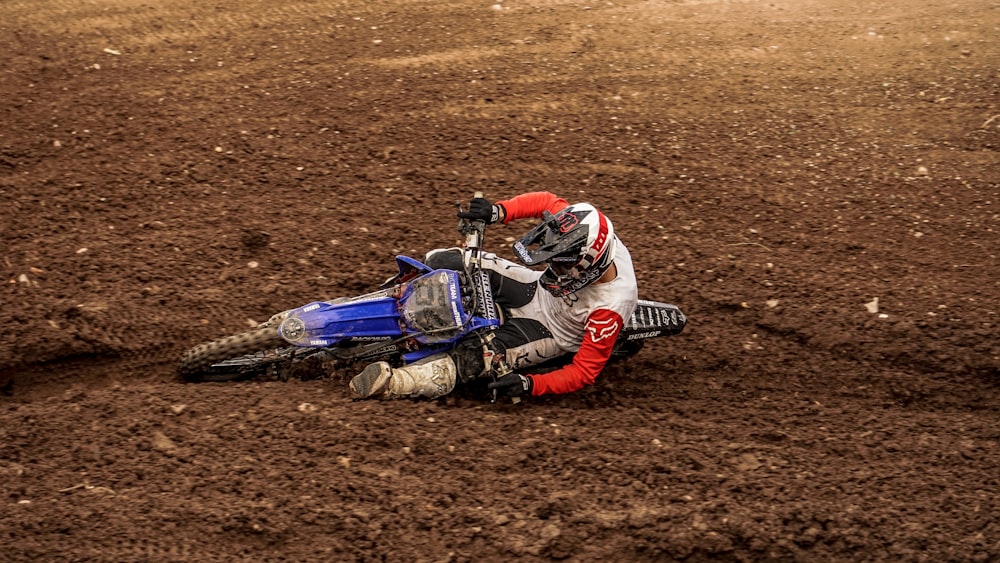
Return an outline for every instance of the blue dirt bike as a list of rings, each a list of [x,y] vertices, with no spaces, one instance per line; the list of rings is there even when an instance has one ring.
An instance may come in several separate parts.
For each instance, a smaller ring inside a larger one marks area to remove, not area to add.
[[[489,276],[480,265],[486,222],[461,219],[458,227],[471,254],[465,271],[434,269],[411,257],[397,256],[398,274],[384,283],[379,290],[358,296],[312,303],[276,314],[253,330],[199,345],[187,351],[181,359],[178,372],[185,381],[196,382],[243,380],[259,376],[312,378],[361,363],[384,360],[395,366],[401,366],[453,348],[469,337],[479,339],[486,356],[490,355],[489,341],[503,321],[502,313],[495,303]],[[622,359],[636,354],[648,339],[679,334],[685,328],[686,318],[677,306],[648,300],[641,300],[617,339],[611,359]],[[511,370],[501,358],[494,358],[489,376],[500,377]]]

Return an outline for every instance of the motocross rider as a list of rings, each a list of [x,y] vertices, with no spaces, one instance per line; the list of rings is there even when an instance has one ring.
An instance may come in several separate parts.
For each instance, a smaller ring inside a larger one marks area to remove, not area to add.
[[[513,245],[515,256],[526,265],[546,264],[542,272],[488,253],[482,254],[482,266],[489,272],[496,301],[506,317],[491,343],[494,353],[503,355],[514,371],[488,384],[489,388],[509,397],[569,393],[594,383],[610,357],[618,334],[638,303],[637,283],[630,253],[615,234],[611,220],[589,203],[568,204],[567,200],[548,192],[531,192],[493,203],[484,198],[472,198],[468,211],[458,211],[459,218],[505,224],[521,218],[547,218]],[[354,398],[436,398],[450,393],[458,382],[469,382],[485,372],[483,350],[477,341],[405,366],[393,368],[386,362],[371,363],[349,383]],[[424,260],[429,267],[461,270],[468,259],[467,250],[455,248],[430,251]],[[533,366],[572,353],[572,363],[545,373],[532,373]]]

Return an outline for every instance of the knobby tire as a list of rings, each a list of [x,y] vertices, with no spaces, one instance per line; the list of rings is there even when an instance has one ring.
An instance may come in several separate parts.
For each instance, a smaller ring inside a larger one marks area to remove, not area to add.
[[[191,382],[216,381],[233,381],[253,377],[254,372],[245,370],[235,370],[231,372],[214,372],[210,370],[213,365],[222,361],[274,349],[287,347],[288,343],[279,335],[276,326],[268,326],[199,345],[189,350],[182,356],[178,370],[179,375],[184,379]]]

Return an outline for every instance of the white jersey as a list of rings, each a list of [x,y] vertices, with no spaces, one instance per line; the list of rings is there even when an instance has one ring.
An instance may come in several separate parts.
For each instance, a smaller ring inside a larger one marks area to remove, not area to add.
[[[541,321],[551,333],[561,353],[577,352],[587,329],[588,319],[597,309],[615,312],[625,323],[630,318],[639,298],[634,268],[630,253],[623,243],[618,239],[614,261],[617,274],[612,282],[592,284],[566,297],[556,297],[538,286],[532,300],[525,305],[509,310],[511,317],[526,317]],[[537,282],[543,272],[534,270],[492,254],[483,254],[483,267],[497,271],[502,275],[523,282]],[[553,357],[561,354],[554,352]]]

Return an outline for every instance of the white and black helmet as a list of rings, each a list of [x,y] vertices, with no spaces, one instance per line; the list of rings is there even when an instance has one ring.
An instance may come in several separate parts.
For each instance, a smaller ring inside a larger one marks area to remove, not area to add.
[[[616,239],[611,221],[590,203],[579,203],[568,206],[554,215],[545,212],[541,223],[513,244],[513,251],[520,261],[529,267],[545,263],[547,267],[539,281],[541,286],[555,296],[562,297],[575,292],[600,278],[612,265],[616,249]]]

